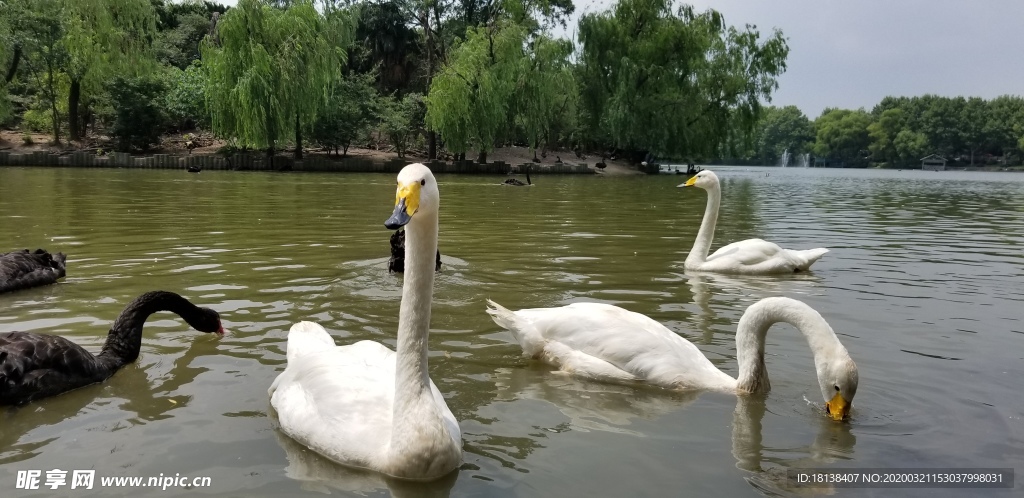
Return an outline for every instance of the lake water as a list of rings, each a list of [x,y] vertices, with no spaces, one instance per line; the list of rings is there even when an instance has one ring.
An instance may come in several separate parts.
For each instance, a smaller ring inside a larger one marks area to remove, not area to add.
[[[436,281],[431,338],[430,374],[462,426],[465,464],[446,481],[425,485],[387,481],[330,464],[292,443],[272,428],[267,388],[284,367],[287,330],[295,320],[318,320],[341,344],[369,338],[393,347],[402,278],[386,272],[389,232],[382,225],[394,207],[394,175],[86,170],[0,167],[0,250],[41,247],[68,253],[68,278],[57,285],[0,295],[0,332],[20,330],[62,334],[97,351],[112,321],[132,298],[150,289],[172,290],[219,311],[230,334],[222,338],[195,332],[172,314],[154,315],[147,325],[141,357],[106,382],[17,408],[0,408],[0,495],[292,496],[305,494],[522,497],[807,495],[785,479],[790,468],[1009,467],[1017,468],[1016,490],[985,491],[983,495],[1012,496],[1024,488],[1024,375],[1024,174],[755,168],[719,168],[724,202],[713,249],[739,239],[761,237],[791,248],[830,247],[809,275],[763,278],[688,275],[681,267],[699,226],[706,200],[704,191],[674,188],[684,176],[601,177],[537,175],[534,188],[501,187],[494,176],[438,176],[442,198],[440,244],[444,266]],[[776,294],[802,299],[824,315],[859,366],[860,384],[850,422],[837,424],[824,416],[808,345],[795,329],[779,324],[769,332],[766,350],[773,391],[766,396],[671,392],[570,379],[521,356],[518,345],[483,312],[487,296],[512,309],[592,301],[613,303],[652,317],[696,344],[718,367],[735,376],[735,323],[750,303]],[[210,476],[210,487],[187,489],[104,488],[30,491],[14,489],[18,470],[95,469],[98,476]],[[818,489],[843,496],[960,496],[981,490]]]

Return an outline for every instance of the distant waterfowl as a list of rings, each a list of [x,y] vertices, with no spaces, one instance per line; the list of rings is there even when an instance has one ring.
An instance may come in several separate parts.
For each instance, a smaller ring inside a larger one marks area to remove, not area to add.
[[[388,269],[390,273],[403,273],[405,266],[405,230],[396,230],[390,237],[391,256],[388,262]],[[440,271],[441,267],[441,255],[437,249],[435,261],[435,271]]]
[[[595,164],[595,166],[599,169],[604,169],[608,166],[605,162],[605,158],[603,155],[601,161]]]
[[[504,185],[513,186],[528,186],[532,185],[530,177],[530,168],[528,165],[525,169],[526,179],[526,183],[514,178],[506,179],[503,183]]]
[[[200,173],[202,169],[200,166],[196,165],[190,165],[186,167],[186,171],[190,173]]]
[[[459,425],[440,392],[430,379],[428,368],[428,342],[434,274],[429,253],[437,251],[440,197],[435,179],[429,169],[420,163],[404,167],[398,176],[395,211],[384,225],[391,230],[406,226],[407,264],[400,307],[396,352],[377,342],[363,340],[346,346],[336,346],[334,340],[320,325],[310,322],[299,322],[289,330],[287,346],[287,366],[268,389],[282,432],[319,454],[337,463],[405,479],[430,480],[441,478],[457,468],[462,462],[462,443]]]
[[[812,351],[819,385],[828,415],[837,421],[847,417],[858,386],[858,371],[856,365],[827,322],[814,310],[803,302],[783,297],[772,297],[761,300],[747,308],[739,321],[736,334],[738,378],[734,378],[718,369],[696,346],[649,317],[615,306],[599,303],[577,303],[555,308],[524,309],[513,312],[489,300],[488,312],[496,324],[511,331],[526,355],[557,367],[565,373],[612,382],[641,382],[670,389],[685,390],[696,389],[726,391],[738,394],[769,392],[770,385],[765,364],[765,335],[773,324],[782,322],[791,324],[804,334]]]
[[[136,360],[140,352],[143,327],[149,316],[159,311],[170,311],[179,315],[193,328],[202,332],[224,334],[219,314],[210,308],[199,308],[178,294],[164,291],[151,291],[140,296],[127,305],[109,330],[107,339],[100,353],[96,356],[62,336],[24,332],[0,333],[0,405],[20,404],[55,395],[107,379],[123,366]]]
[[[51,284],[66,276],[66,256],[62,253],[51,254],[41,248],[31,252],[24,250],[0,254],[0,293]]]
[[[750,239],[732,243],[722,247],[709,256],[708,252],[712,242],[719,212],[721,193],[719,178],[711,171],[704,169],[678,187],[700,187],[708,192],[707,207],[693,247],[683,264],[686,270],[747,274],[775,274],[805,271],[829,250],[822,248],[804,250],[794,250],[784,249],[776,244],[760,239]]]

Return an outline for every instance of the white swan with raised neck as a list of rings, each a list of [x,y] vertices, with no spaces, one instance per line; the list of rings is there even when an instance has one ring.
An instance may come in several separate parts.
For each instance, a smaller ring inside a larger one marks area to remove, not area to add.
[[[288,331],[287,366],[268,391],[283,433],[327,458],[343,465],[371,470],[402,479],[431,480],[447,475],[463,462],[460,426],[428,374],[428,342],[435,258],[437,248],[440,196],[435,178],[427,167],[419,163],[404,167],[398,176],[395,211],[385,224],[390,230],[406,226],[406,268],[400,309],[396,352],[375,341],[362,341],[346,346],[336,346],[330,335],[320,326],[311,322],[299,322]]]
[[[708,191],[708,201],[703,219],[693,246],[684,263],[686,270],[726,273],[751,274],[778,274],[791,273],[809,270],[810,266],[828,252],[828,249],[820,248],[805,250],[791,250],[782,248],[776,244],[760,239],[749,239],[729,244],[708,255],[712,242],[718,218],[721,199],[721,189],[718,177],[711,171],[705,169],[677,187],[697,187]]]
[[[813,353],[818,382],[827,412],[835,420],[847,418],[858,383],[858,373],[856,365],[832,329],[820,314],[803,302],[785,297],[770,297],[751,305],[740,318],[736,332],[738,376],[734,378],[714,366],[695,345],[647,316],[604,303],[574,303],[563,307],[526,309],[511,311],[489,300],[488,312],[498,325],[511,331],[526,355],[557,367],[565,373],[612,382],[642,382],[671,389],[685,390],[696,389],[725,391],[739,394],[768,392],[770,385],[764,359],[765,336],[771,325],[781,322],[789,323],[803,333]]]

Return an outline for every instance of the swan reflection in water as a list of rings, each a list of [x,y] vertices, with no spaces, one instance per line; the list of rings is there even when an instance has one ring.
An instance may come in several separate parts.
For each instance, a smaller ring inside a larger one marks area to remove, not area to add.
[[[690,323],[703,332],[702,337],[702,344],[711,344],[717,324],[719,329],[734,330],[735,320],[726,317],[721,319],[711,304],[716,296],[722,303],[726,303],[735,310],[737,319],[749,305],[767,297],[778,296],[794,297],[814,294],[821,284],[821,278],[809,273],[801,273],[780,276],[726,275],[686,270],[680,276],[686,279],[698,310],[693,314]]]
[[[532,399],[550,403],[570,420],[569,425],[575,431],[601,431],[645,437],[647,435],[628,429],[634,420],[656,420],[685,407],[697,399],[704,391],[672,391],[641,385],[635,386],[603,383],[524,368],[503,368],[496,372],[497,400]],[[737,396],[732,422],[731,445],[737,468],[752,473],[744,479],[762,493],[772,495],[797,493],[830,494],[831,488],[800,488],[787,479],[787,470],[793,468],[821,468],[839,460],[851,459],[856,441],[849,423],[838,423],[821,415],[817,409],[795,408],[796,416],[812,419],[801,424],[815,431],[813,441],[806,445],[791,447],[773,446],[764,442],[764,417],[769,411],[765,395],[746,394]]]
[[[424,482],[396,479],[379,473],[343,466],[327,459],[283,434],[280,430],[276,411],[268,404],[268,415],[274,428],[273,432],[288,461],[285,473],[288,478],[299,481],[301,490],[326,494],[331,494],[332,489],[348,493],[365,494],[387,490],[393,496],[397,498],[407,497],[444,498],[449,496],[459,476],[458,469],[434,481]]]

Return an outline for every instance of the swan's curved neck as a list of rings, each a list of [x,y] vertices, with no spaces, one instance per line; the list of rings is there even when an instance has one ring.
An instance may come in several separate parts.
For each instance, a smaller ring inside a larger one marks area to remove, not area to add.
[[[162,311],[170,311],[179,315],[191,325],[199,322],[203,313],[201,309],[177,294],[161,291],[153,291],[140,296],[127,305],[109,330],[107,339],[100,353],[97,357],[101,366],[107,369],[115,370],[126,364],[133,362],[139,355],[144,324],[151,314]]]
[[[686,259],[685,264],[691,265],[705,262],[712,243],[718,217],[721,195],[721,191],[719,185],[715,185],[711,188],[707,189],[708,199],[704,216],[694,244]]]
[[[771,389],[764,361],[765,334],[773,324],[781,322],[793,325],[805,336],[814,356],[816,370],[821,373],[829,362],[849,355],[827,322],[814,310],[804,303],[792,299],[778,297],[764,299],[749,307],[744,313],[739,322],[736,338],[739,373],[737,380],[737,390],[747,392],[766,392]]]
[[[412,220],[406,227],[404,280],[397,335],[395,397],[393,419],[395,425],[393,438],[402,438],[405,430],[414,431],[413,426],[423,422],[415,418],[427,416],[423,411],[426,406],[433,406],[428,369],[428,337],[430,322],[435,260],[438,236],[438,223],[435,215]]]

